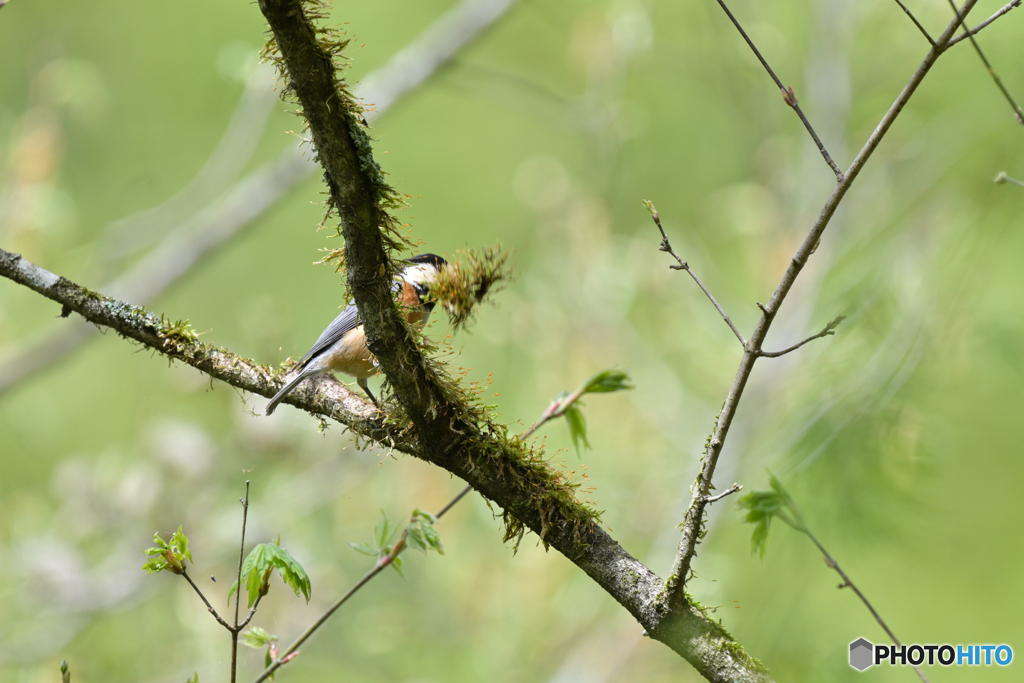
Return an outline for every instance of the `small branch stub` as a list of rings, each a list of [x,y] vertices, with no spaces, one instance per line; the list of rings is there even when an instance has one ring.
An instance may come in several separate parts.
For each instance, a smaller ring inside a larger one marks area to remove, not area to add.
[[[660,215],[651,201],[642,199],[642,203],[649,212],[662,237],[659,250],[670,254],[677,260],[677,265],[670,265],[670,269],[686,271],[702,290],[715,307],[741,344],[746,348],[746,340],[735,325],[704,284],[691,269],[687,262],[682,259],[673,249],[660,220]]]
[[[715,496],[709,496],[705,499],[708,504],[713,503],[741,490],[742,490],[743,486],[735,483],[733,485],[723,492]]]
[[[789,353],[816,339],[835,334],[835,328],[847,317],[844,315],[839,315],[827,324],[825,328],[820,332],[786,349],[776,352],[759,351],[759,355],[763,357],[775,358]]]
[[[1019,180],[1009,176],[1004,172],[1000,172],[994,179],[994,184],[999,184],[1010,183],[1024,188],[1024,181]]]

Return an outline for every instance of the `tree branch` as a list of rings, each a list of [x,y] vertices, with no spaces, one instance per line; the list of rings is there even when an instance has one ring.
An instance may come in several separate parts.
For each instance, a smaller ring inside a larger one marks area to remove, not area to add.
[[[425,444],[391,415],[374,409],[331,377],[324,377],[293,390],[287,402],[312,414],[336,420],[359,435],[440,466],[460,478],[505,510],[511,538],[528,528],[576,564],[630,612],[653,637],[664,642],[693,665],[710,682],[773,681],[763,666],[749,655],[719,624],[690,604],[666,610],[662,580],[618,545],[597,523],[593,511],[575,500],[573,483],[564,481],[561,474],[548,468],[542,457],[520,443],[501,439],[502,428],[485,420],[471,426],[470,439],[456,436],[437,444]],[[60,304],[65,310],[77,312],[90,322],[112,328],[121,335],[238,388],[267,397],[273,396],[283,383],[275,370],[198,341],[185,325],[165,321],[143,309],[98,294],[47,271],[16,255],[0,249],[0,274]]]
[[[662,236],[662,240],[659,249],[672,255],[678,261],[678,266],[669,266],[673,269],[686,271],[698,285],[718,311],[726,323],[730,328],[742,346],[746,347],[746,341],[741,333],[708,289],[692,270],[686,261],[682,260],[672,247],[660,221],[660,217],[652,202],[644,199],[643,204],[647,207]]]
[[[840,315],[828,323],[824,329],[817,334],[807,338],[796,344],[781,351],[775,352],[771,352],[761,351],[759,355],[762,357],[775,358],[785,355],[816,339],[833,335],[836,327],[845,319],[846,315]]]
[[[1000,172],[994,180],[994,184],[1002,184],[1008,182],[1024,188],[1024,181],[1013,178],[1009,176],[1004,172]]]
[[[1013,0],[985,20],[969,31],[956,36],[949,41],[947,45],[947,49],[967,38],[976,34],[999,18],[1013,9],[1021,5],[1022,0]]]
[[[249,499],[250,480],[246,480],[246,489],[244,498],[239,498],[243,511],[243,517],[241,531],[240,550],[237,575],[237,590],[235,596],[236,601],[234,619],[234,626],[230,629],[232,643],[230,669],[230,683],[235,683],[236,679],[237,659],[238,635],[241,629],[239,622],[242,570],[244,558],[245,537]],[[249,619],[255,611],[256,604],[254,603]]]
[[[799,106],[798,100],[791,87],[787,88],[776,75],[765,59],[726,5],[723,0],[717,0],[720,5],[760,62],[779,88],[783,95],[784,101],[795,111],[816,145],[826,162],[833,171],[838,182],[843,182],[843,173],[828,152]]]
[[[742,490],[743,486],[735,483],[725,491],[715,496],[710,496],[705,500],[709,504],[716,502],[732,494]]]
[[[817,547],[824,557],[827,566],[835,570],[844,581],[837,587],[841,589],[847,587],[851,588],[862,602],[866,606],[878,623],[897,646],[901,646],[900,642],[876,610],[818,540],[804,524],[798,527],[790,523],[790,525],[806,534]],[[911,665],[923,682],[928,683],[928,679],[917,665]]]
[[[1002,93],[1014,112],[1016,120],[1022,125],[1024,125],[1024,113],[1009,92],[981,49],[980,46],[974,37],[973,32],[967,29],[964,23],[965,19],[958,10],[953,0],[948,1],[956,17],[957,24],[965,29],[965,34],[972,44],[975,50],[990,74],[999,89]]]
[[[948,25],[868,139],[826,202],[819,216],[796,253],[767,305],[761,306],[762,316],[747,345],[724,405],[705,449],[701,471],[693,486],[692,499],[683,520],[683,529],[672,569],[666,584],[669,605],[681,604],[686,601],[684,587],[697,546],[703,534],[704,515],[715,469],[742,395],[768,332],[783,302],[820,240],[839,204],[885,135],[947,45],[960,23],[959,18]],[[957,16],[966,17],[978,0],[967,0]]]
[[[387,557],[381,560],[332,605],[302,634],[281,654],[271,666],[266,668],[252,683],[260,683],[273,675],[276,670],[289,660],[288,656],[296,652],[301,645],[321,626],[349,599],[364,586],[385,569],[405,549],[406,529]],[[434,517],[440,519],[472,489],[467,486],[439,511]]]
[[[290,660],[288,656],[292,654],[352,596],[379,574],[405,550],[408,531],[407,526],[400,538],[394,545],[388,555],[377,562],[375,566],[342,596],[324,613],[266,669],[252,683],[258,683],[273,675],[275,671]],[[536,432],[538,428],[554,417],[563,414],[566,409],[582,396],[584,386],[561,401],[556,400],[542,415],[541,419],[529,427],[518,439],[524,440]],[[437,519],[441,518],[473,490],[472,486],[466,486],[434,515]],[[718,496],[719,499],[742,488],[734,485],[731,489]]]
[[[219,615],[209,602],[205,596],[191,578],[184,570],[181,574],[192,587],[196,593],[201,599],[206,606],[209,613],[214,617],[216,621],[228,630],[231,631],[232,627]]]
[[[928,41],[932,47],[935,47],[935,42],[927,31],[923,26],[903,3],[901,0],[894,0],[907,15]]]

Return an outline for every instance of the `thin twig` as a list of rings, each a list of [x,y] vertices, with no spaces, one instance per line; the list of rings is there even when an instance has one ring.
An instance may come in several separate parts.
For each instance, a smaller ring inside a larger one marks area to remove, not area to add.
[[[977,33],[1011,10],[1021,5],[1022,0],[1013,0],[992,15],[987,19],[979,24],[969,31],[956,36],[950,40],[946,47],[948,48]]]
[[[310,636],[343,604],[391,563],[405,550],[408,531],[406,527],[399,539],[392,547],[388,555],[379,559],[373,569],[368,572],[322,615],[269,667],[258,677],[252,683],[259,683],[274,673],[297,648]],[[535,433],[537,429],[551,419],[562,415],[583,393],[584,383],[579,389],[560,401],[556,400],[544,412],[541,418],[520,435],[518,439],[523,440]],[[466,486],[434,515],[439,520],[473,490],[473,486]],[[730,489],[717,497],[723,497],[742,488],[735,485]]]
[[[811,532],[803,524],[799,527],[794,527],[806,534],[818,548],[823,555],[828,566],[836,571],[844,582],[837,587],[841,588],[850,587],[868,609],[896,646],[902,647],[901,643],[869,601]],[[911,664],[923,682],[928,683],[928,679],[918,666]]]
[[[210,614],[215,618],[217,622],[230,631],[232,630],[231,625],[224,621],[210,603],[202,592],[187,573],[183,571],[181,574],[192,587],[204,603],[206,606]]]
[[[726,5],[723,0],[717,0],[720,5],[746,42],[783,94],[784,101],[792,107],[797,114],[815,143],[823,157],[836,176],[838,183],[843,181],[843,173],[828,152],[801,109],[791,86],[787,88],[777,76],[734,16]]]
[[[236,628],[236,632],[241,632],[253,618],[256,612],[263,595],[262,594],[258,594],[247,616]]]
[[[660,217],[652,202],[645,200],[644,204],[650,212],[653,220],[662,235],[662,240],[659,247],[661,251],[670,253],[676,260],[678,264],[669,267],[675,270],[683,270],[688,273],[710,300],[741,344],[746,347],[746,341],[741,333],[708,289],[688,265],[673,249],[660,221]]]
[[[330,618],[332,614],[365,585],[386,568],[405,548],[406,531],[401,538],[393,547],[388,555],[377,562],[374,567],[360,579],[344,594],[334,603],[309,627],[267,668],[252,682],[260,683],[272,675],[281,666],[291,659],[290,655],[297,654],[300,646],[321,626]],[[473,488],[467,486],[435,515],[439,520]]]
[[[731,487],[718,495],[706,498],[706,502],[709,504],[713,503],[741,490],[743,489],[742,485],[736,484],[734,483]]]
[[[903,3],[901,0],[895,0],[896,2],[912,21],[926,38],[932,47],[935,47],[935,42],[927,31],[923,26]]]
[[[782,304],[817,245],[842,199],[903,109],[947,45],[960,23],[959,18],[948,25],[869,137],[828,199],[804,241],[797,251],[767,305],[759,305],[763,314],[746,347],[727,397],[705,451],[701,471],[693,489],[691,501],[682,524],[683,528],[671,574],[666,582],[666,597],[670,604],[685,604],[684,587],[698,543],[703,535],[704,515],[715,469],[744,390],[767,334]],[[966,17],[978,0],[967,0],[958,15]]]
[[[243,510],[239,559],[237,577],[237,585],[234,621],[234,627],[230,629],[232,641],[231,658],[231,672],[230,679],[231,683],[235,683],[236,679],[238,636],[240,630],[239,621],[242,569],[244,558],[245,537],[249,496],[250,480],[246,480],[246,486],[245,497],[240,499]],[[255,611],[256,603],[254,603],[252,612]]]
[[[958,25],[965,29],[967,37],[971,42],[981,60],[988,70],[994,81],[1014,111],[1015,117],[1020,124],[1024,126],[1024,113],[1004,85],[1001,79],[995,71],[981,49],[972,32],[965,26],[963,18],[952,0],[948,1],[956,16]]]
[[[816,339],[828,336],[834,335],[835,328],[845,319],[846,315],[840,315],[828,323],[822,331],[796,344],[781,351],[775,352],[760,351],[759,355],[763,357],[774,358],[785,355]]]
[[[1024,181],[1018,180],[1009,176],[1005,172],[1000,172],[994,180],[994,184],[1002,184],[1008,182],[1016,185],[1024,188]]]

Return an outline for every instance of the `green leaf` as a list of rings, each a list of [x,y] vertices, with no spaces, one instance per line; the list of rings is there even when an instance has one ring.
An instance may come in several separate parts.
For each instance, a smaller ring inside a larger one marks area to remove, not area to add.
[[[257,649],[271,644],[277,641],[277,636],[271,634],[259,627],[253,627],[242,634],[244,644],[252,648]]]
[[[156,573],[166,570],[179,575],[185,573],[186,561],[194,563],[192,556],[188,548],[189,540],[180,527],[172,534],[170,542],[166,542],[160,537],[159,532],[154,534],[154,542],[156,546],[143,551],[144,554],[152,558],[145,563],[141,569],[148,573]]]
[[[404,578],[404,574],[402,568],[402,561],[401,557],[395,557],[390,563],[397,573]]]
[[[382,519],[376,526],[374,532],[374,538],[378,549],[382,549],[390,546],[393,539],[398,530],[397,526],[393,524],[382,509]]]
[[[285,583],[292,589],[296,596],[303,595],[308,603],[311,596],[311,582],[302,565],[284,548],[274,544],[271,562]]]
[[[579,442],[582,440],[584,447],[589,449],[590,445],[586,437],[586,421],[583,414],[575,404],[565,410],[565,416],[570,428],[570,435],[578,454],[580,453],[580,447]]]
[[[189,540],[182,530],[182,526],[179,526],[178,530],[172,534],[170,545],[174,550],[175,555],[183,558],[187,558],[190,562],[194,564],[191,554],[188,548]]]
[[[631,382],[628,374],[618,370],[609,369],[597,373],[586,381],[583,393],[606,393],[634,389],[635,387]]]
[[[435,526],[438,520],[434,515],[419,509],[414,509],[411,522],[406,528],[406,544],[410,547],[425,553],[432,550],[444,555],[443,545]]]
[[[62,659],[59,666],[62,676],[62,683],[70,683],[71,679],[71,676],[68,664],[66,659]]]
[[[411,548],[426,553],[428,546],[422,529],[411,524],[407,529],[406,541],[406,545]]]
[[[776,518],[799,531],[807,534],[807,529],[795,501],[791,498],[777,478],[769,472],[771,491],[754,491],[737,500],[737,506],[748,511],[745,521],[754,525],[751,541],[752,554],[758,554],[763,558],[766,551],[772,521]]]
[[[295,592],[296,596],[303,595],[309,601],[311,593],[311,582],[301,565],[283,548],[276,543],[263,543],[255,546],[243,562],[241,575],[245,578],[248,603],[250,608],[259,595],[265,595],[269,589],[269,579],[272,572],[277,570],[283,581]],[[232,596],[238,588],[237,580],[229,591],[228,598],[229,604]]]
[[[373,557],[379,557],[378,549],[374,545],[367,543],[357,543],[349,542],[349,545],[358,552],[365,555]]]
[[[193,676],[186,680],[186,683],[199,683],[198,673],[196,671]]]

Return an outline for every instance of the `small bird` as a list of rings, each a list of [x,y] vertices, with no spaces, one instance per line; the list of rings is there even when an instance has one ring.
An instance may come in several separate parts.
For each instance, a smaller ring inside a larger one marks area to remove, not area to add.
[[[367,379],[377,374],[377,363],[367,346],[365,331],[354,302],[350,303],[322,333],[314,345],[297,364],[298,373],[271,399],[266,408],[266,415],[271,415],[280,401],[304,379],[328,372],[340,372],[355,377],[359,386],[376,405],[377,400],[368,388]],[[405,309],[406,320],[419,328],[427,322],[435,302],[428,298],[430,284],[436,282],[438,273],[448,264],[441,256],[427,253],[407,259],[408,265],[396,279],[393,291]]]

